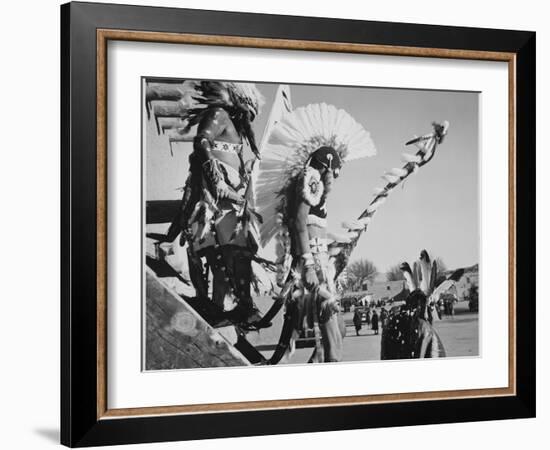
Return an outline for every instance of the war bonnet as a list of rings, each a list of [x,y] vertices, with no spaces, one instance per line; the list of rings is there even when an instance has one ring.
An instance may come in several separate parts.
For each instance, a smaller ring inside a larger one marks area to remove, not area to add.
[[[256,206],[264,221],[261,227],[262,245],[268,243],[281,227],[278,217],[282,214],[285,223],[285,206],[290,200],[287,196],[292,195],[290,187],[297,178],[303,176],[306,167],[312,164],[330,165],[335,164],[340,167],[344,162],[375,155],[376,149],[368,131],[346,111],[324,103],[317,103],[298,108],[286,115],[274,126],[265,146],[261,149],[262,157],[260,164],[256,188]],[[330,163],[328,159],[329,155],[333,157]],[[312,162],[312,155],[317,152],[315,156]],[[334,151],[339,157],[334,157]]]

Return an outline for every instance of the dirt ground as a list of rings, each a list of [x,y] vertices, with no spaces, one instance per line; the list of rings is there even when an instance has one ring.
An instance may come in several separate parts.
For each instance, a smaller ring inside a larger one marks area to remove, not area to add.
[[[478,313],[469,313],[467,302],[459,302],[455,307],[455,316],[445,316],[439,321],[435,321],[434,325],[442,340],[448,357],[478,356],[479,352],[479,328]],[[343,361],[357,361],[380,360],[380,335],[374,335],[373,331],[364,324],[357,337],[352,321],[353,313],[349,312],[344,314],[347,327],[347,334],[344,340],[344,354]],[[300,364],[306,363],[313,349],[297,349],[289,363]],[[266,350],[265,355],[269,356],[272,352]],[[269,334],[275,333],[274,328]]]

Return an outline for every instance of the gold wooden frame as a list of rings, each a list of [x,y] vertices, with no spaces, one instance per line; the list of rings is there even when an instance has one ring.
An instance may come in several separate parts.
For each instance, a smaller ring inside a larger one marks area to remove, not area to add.
[[[516,57],[515,53],[362,44],[237,37],[232,36],[205,35],[102,29],[97,29],[97,354],[97,418],[102,419],[137,416],[208,413],[335,406],[413,401],[508,396],[516,396],[516,204]],[[107,90],[107,41],[112,40],[260,48],[406,56],[499,61],[508,63],[509,83],[509,201],[509,231],[508,235],[509,257],[509,292],[508,387],[499,388],[439,391],[395,394],[389,394],[240,402],[117,409],[107,409],[107,366],[106,362],[107,338],[106,276],[107,272],[107,222],[106,218],[107,130],[106,100]]]

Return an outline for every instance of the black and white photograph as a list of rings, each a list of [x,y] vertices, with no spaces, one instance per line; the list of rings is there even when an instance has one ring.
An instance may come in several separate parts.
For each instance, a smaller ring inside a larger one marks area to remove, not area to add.
[[[142,370],[172,370],[238,366],[467,357],[479,357],[479,249],[480,241],[479,92],[185,79],[142,77],[143,325]]]
[[[544,381],[550,373],[550,326],[545,280],[550,272],[549,200],[550,134],[543,131],[550,120],[550,34],[543,2],[499,3],[469,1],[446,5],[434,0],[378,2],[335,2],[184,0],[31,1],[6,3],[2,27],[3,57],[3,243],[2,400],[4,424],[0,447],[9,450],[125,446],[131,449],[239,450],[338,449],[348,447],[461,450],[486,446],[507,450],[549,440],[550,391]]]

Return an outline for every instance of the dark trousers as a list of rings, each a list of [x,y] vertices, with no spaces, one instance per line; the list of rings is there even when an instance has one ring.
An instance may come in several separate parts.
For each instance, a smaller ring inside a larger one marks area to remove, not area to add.
[[[248,250],[235,246],[228,245],[215,248],[208,248],[201,252],[205,257],[212,273],[213,279],[213,293],[212,295],[214,303],[223,309],[225,300],[232,301],[234,298],[243,309],[252,306],[252,300],[250,290],[250,286],[252,275],[251,256]]]

